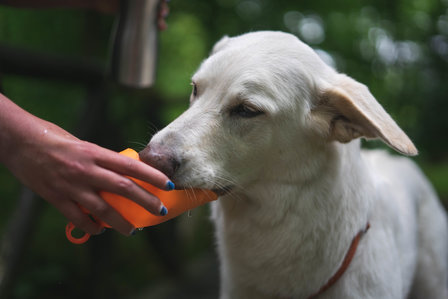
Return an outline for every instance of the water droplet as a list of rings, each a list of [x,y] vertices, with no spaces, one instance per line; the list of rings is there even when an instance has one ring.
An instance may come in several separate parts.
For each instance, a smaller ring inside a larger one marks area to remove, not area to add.
[[[137,228],[138,231],[142,231],[144,228],[145,227],[141,227]]]
[[[192,216],[192,210],[188,210],[187,216],[191,218]]]

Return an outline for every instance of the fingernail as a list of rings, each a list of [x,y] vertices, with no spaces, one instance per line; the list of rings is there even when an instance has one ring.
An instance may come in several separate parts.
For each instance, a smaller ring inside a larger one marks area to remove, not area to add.
[[[166,189],[169,191],[174,190],[175,188],[175,186],[173,182],[172,181],[168,181],[166,185]]]
[[[165,206],[162,206],[161,210],[160,208],[160,215],[163,216],[167,215],[168,211],[166,207]]]
[[[136,233],[136,229],[133,229],[130,233],[131,236],[134,236]]]

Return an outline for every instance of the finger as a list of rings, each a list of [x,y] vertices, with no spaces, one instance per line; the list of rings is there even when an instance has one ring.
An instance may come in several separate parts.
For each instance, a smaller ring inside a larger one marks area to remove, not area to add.
[[[158,29],[161,31],[163,31],[167,29],[167,27],[168,27],[166,22],[164,18],[159,18],[158,21]]]
[[[78,228],[91,235],[95,235],[99,234],[103,231],[103,227],[97,223],[92,220],[88,215],[84,213],[78,205],[74,202],[66,199],[62,201],[60,199],[56,202],[63,202],[63,204],[55,204],[55,207],[70,221]]]
[[[168,1],[161,1],[158,13],[158,17],[166,18],[169,14],[170,10],[168,3]]]
[[[97,164],[102,167],[111,170],[120,174],[132,177],[149,183],[160,189],[167,190],[171,190],[175,187],[168,177],[160,171],[142,162],[119,154],[112,151],[106,150],[104,155],[100,155],[97,159]]]
[[[109,192],[117,194],[123,196],[132,200],[147,210],[151,213],[155,215],[161,215],[163,207],[163,203],[155,196],[149,192],[139,186],[134,182],[130,179],[121,175],[115,173],[106,169],[99,169],[93,179],[92,183],[100,189]]]
[[[87,209],[96,217],[109,225],[122,234],[128,236],[134,233],[135,229],[134,226],[127,221],[114,209],[97,194],[94,191],[88,192],[87,191],[83,193],[78,193],[79,195],[77,202]]]
[[[159,8],[158,17],[158,27],[160,31],[166,30],[167,27],[166,18],[169,14],[169,7],[166,1],[161,1],[160,10]]]

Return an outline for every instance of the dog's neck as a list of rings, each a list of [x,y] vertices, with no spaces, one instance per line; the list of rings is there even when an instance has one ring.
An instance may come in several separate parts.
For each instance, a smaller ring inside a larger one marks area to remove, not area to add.
[[[270,226],[284,221],[285,216],[291,215],[298,220],[302,219],[310,227],[310,220],[316,226],[330,228],[336,225],[351,225],[356,233],[366,223],[372,189],[371,181],[361,156],[359,141],[355,141],[349,144],[336,144],[326,153],[322,153],[315,161],[311,158],[303,162],[315,165],[313,169],[299,164],[304,161],[295,162],[287,157],[282,161],[275,162],[275,169],[272,165],[259,180],[246,187],[245,191],[228,196],[238,200],[223,198],[222,202],[225,208],[233,209],[235,204],[247,217],[253,216],[258,217],[259,212],[269,213],[266,217],[262,217],[256,222],[261,226],[266,225]],[[360,219],[351,219],[345,216],[352,211],[352,215],[360,215]],[[288,168],[293,170],[288,172]],[[290,166],[295,163],[294,167]]]
[[[362,164],[359,142],[348,144],[334,144],[334,148],[318,157],[321,162],[324,155],[326,159],[310,171],[307,181],[302,178],[307,170],[296,164],[297,174],[282,171],[270,171],[278,177],[268,176],[264,180],[255,183],[247,188],[247,192],[235,195],[234,198],[222,198],[219,202],[221,209],[220,221],[224,221],[222,227],[226,227],[224,235],[244,245],[250,234],[263,236],[267,242],[280,238],[290,238],[291,240],[278,242],[290,246],[291,256],[285,256],[284,259],[304,260],[298,275],[303,275],[303,281],[307,281],[307,286],[301,289],[306,293],[308,288],[312,290],[320,287],[328,278],[329,273],[335,270],[341,262],[353,238],[368,223],[371,191],[372,186],[369,181],[369,175],[364,172],[366,168]],[[318,265],[322,263],[322,269],[308,269],[306,265]],[[251,226],[247,231],[240,227]],[[247,243],[248,248],[257,245]],[[267,236],[271,232],[277,236]],[[323,248],[333,248],[330,252]],[[283,167],[280,161],[277,167]],[[310,158],[307,163],[314,163]],[[311,272],[316,277],[309,277]]]

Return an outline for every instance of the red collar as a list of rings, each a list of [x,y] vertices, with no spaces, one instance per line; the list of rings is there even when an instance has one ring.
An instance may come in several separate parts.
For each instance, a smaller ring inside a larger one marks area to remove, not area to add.
[[[308,297],[308,299],[312,299],[318,296],[323,293],[336,283],[342,276],[348,268],[355,254],[358,247],[360,241],[362,237],[366,234],[370,227],[370,223],[367,223],[366,227],[357,234],[354,238],[347,252],[341,265],[334,275],[328,280],[326,284],[321,287],[317,292]]]

